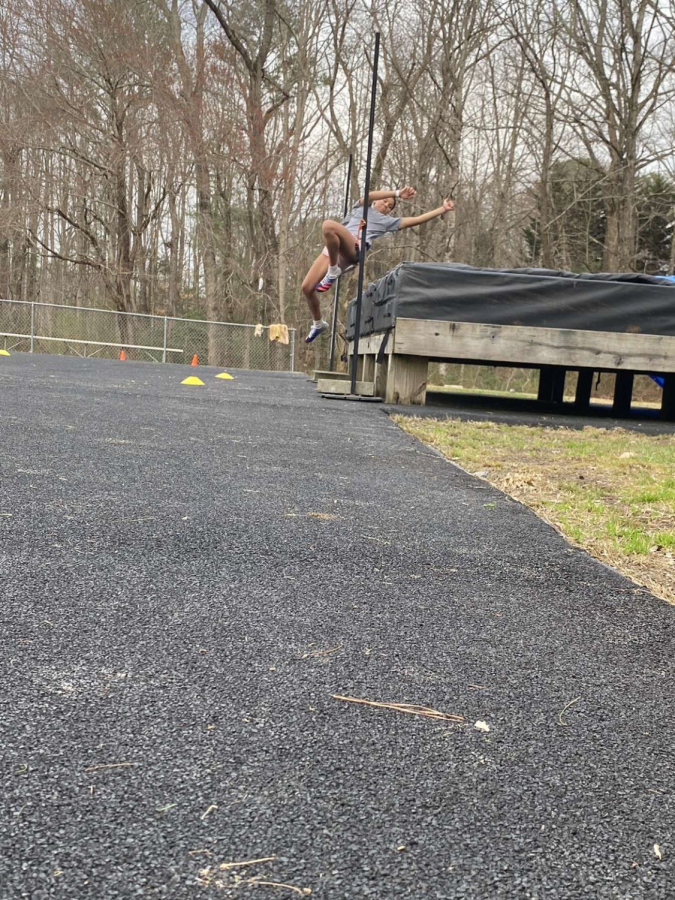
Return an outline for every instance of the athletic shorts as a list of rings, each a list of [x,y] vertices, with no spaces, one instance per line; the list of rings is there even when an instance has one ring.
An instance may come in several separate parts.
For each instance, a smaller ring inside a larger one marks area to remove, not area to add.
[[[356,264],[360,251],[360,240],[355,237],[355,249],[354,254],[357,260],[351,259],[346,259],[342,253],[339,254],[339,259],[338,264],[343,271],[348,268]],[[325,246],[322,251],[322,255],[329,257],[328,249]],[[370,245],[368,242],[365,247],[369,249]]]

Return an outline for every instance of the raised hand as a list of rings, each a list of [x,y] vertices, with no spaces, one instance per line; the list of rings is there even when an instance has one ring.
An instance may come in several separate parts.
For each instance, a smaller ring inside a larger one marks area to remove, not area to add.
[[[413,199],[416,195],[416,190],[411,186],[406,186],[400,190],[399,198],[403,200],[408,200]]]

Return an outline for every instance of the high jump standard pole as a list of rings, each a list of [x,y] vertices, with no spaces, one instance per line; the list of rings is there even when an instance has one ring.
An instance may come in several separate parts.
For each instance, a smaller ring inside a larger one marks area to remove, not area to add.
[[[335,360],[336,332],[339,306],[340,280],[337,281],[334,296],[332,315],[331,338],[330,351],[329,370],[334,372]],[[353,158],[352,154],[349,154],[346,183],[345,189],[344,218],[346,218],[349,212],[350,187]]]
[[[352,396],[356,395],[356,387],[362,304],[364,273],[366,253],[367,221],[368,217],[370,184],[374,125],[380,38],[380,33],[376,31],[372,78],[371,99],[364,195],[363,218],[366,224],[361,232],[361,238],[359,258],[358,288],[355,313],[356,317],[355,322],[350,391]]]

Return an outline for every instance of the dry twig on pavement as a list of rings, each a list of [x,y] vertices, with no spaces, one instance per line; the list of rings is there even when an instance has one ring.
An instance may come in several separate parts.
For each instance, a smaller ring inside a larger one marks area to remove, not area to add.
[[[332,695],[333,699],[341,700],[347,702],[362,704],[378,708],[389,709],[399,712],[441,720],[457,722],[461,722],[465,721],[464,716],[445,713],[428,707],[415,704],[401,703],[389,703],[369,700],[339,695]]]
[[[237,861],[226,863],[219,864],[219,870],[227,870],[232,868],[260,864],[276,860],[276,856],[271,856],[272,857],[254,859],[241,861]]]
[[[574,704],[578,702],[578,701],[582,699],[581,697],[577,697],[567,703],[560,713],[559,716],[559,725],[566,727],[569,723],[564,722],[562,717],[565,712]]]
[[[103,764],[85,768],[83,771],[87,773],[100,770],[127,767],[131,767],[137,764],[136,763],[130,762],[121,762],[119,763]]]
[[[292,885],[284,883],[280,883],[269,881],[260,880],[256,878],[254,878],[243,882],[244,883],[253,886],[267,886],[280,888],[290,890],[303,896],[307,896],[312,893],[310,888],[302,888]]]

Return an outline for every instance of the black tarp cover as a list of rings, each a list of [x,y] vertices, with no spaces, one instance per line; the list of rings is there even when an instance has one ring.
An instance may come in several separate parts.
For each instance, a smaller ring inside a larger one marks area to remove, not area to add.
[[[393,326],[397,317],[491,324],[675,336],[675,285],[657,277],[632,274],[579,274],[543,269],[494,270],[449,263],[416,263],[404,262],[364,290],[362,307],[361,336],[384,331]],[[351,300],[348,311],[347,340],[353,340],[355,315],[355,300]]]

